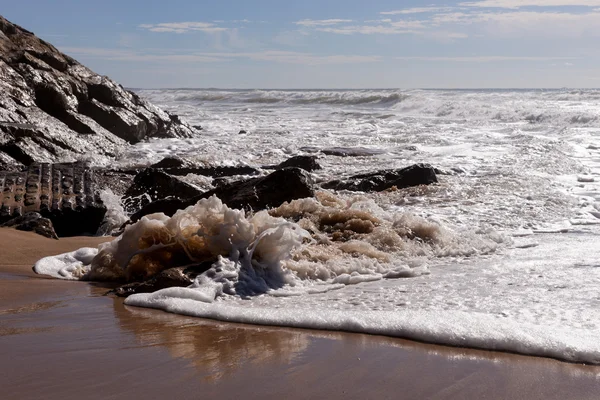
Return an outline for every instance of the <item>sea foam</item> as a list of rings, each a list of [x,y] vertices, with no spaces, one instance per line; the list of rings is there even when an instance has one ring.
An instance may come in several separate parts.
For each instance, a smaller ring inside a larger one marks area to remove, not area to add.
[[[426,260],[446,256],[464,256],[493,252],[498,244],[492,238],[453,232],[437,223],[405,213],[399,214],[387,213],[372,201],[362,196],[340,197],[321,190],[314,198],[296,200],[274,209],[247,215],[244,211],[231,209],[214,196],[178,212],[172,218],[160,213],[146,216],[136,223],[126,227],[122,235],[111,242],[101,244],[93,255],[88,251],[46,258],[35,264],[36,272],[67,279],[143,281],[168,268],[211,262],[211,268],[199,277],[196,286],[213,285],[220,286],[215,295],[250,295],[273,292],[288,286],[277,295],[284,295],[290,288],[314,290],[314,281],[332,285],[347,285],[383,279],[417,276],[427,272]]]

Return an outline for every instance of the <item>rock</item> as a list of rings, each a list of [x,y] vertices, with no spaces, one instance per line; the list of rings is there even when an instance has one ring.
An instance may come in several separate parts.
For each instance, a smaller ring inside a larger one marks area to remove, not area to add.
[[[247,134],[247,131],[245,130],[240,130],[238,134]]]
[[[134,143],[149,137],[190,137],[197,131],[177,118],[149,103],[106,77],[98,75],[30,32],[0,17],[0,165],[28,165],[34,162],[56,162],[67,158],[76,159],[78,155],[89,154],[112,156],[127,142]]]
[[[213,261],[187,267],[178,267],[170,268],[161,272],[155,276],[143,282],[133,282],[119,287],[106,294],[114,294],[120,297],[127,297],[130,295],[138,293],[149,293],[169,287],[186,287],[192,284],[196,277],[210,268]]]
[[[125,172],[106,169],[95,169],[94,178],[96,185],[104,190],[109,190],[117,196],[122,197],[126,191],[133,183],[134,178],[136,174],[132,172]]]
[[[225,177],[241,175],[257,175],[261,172],[257,169],[249,166],[242,166],[218,166],[202,167],[198,167],[191,169],[188,173],[218,178],[219,177]]]
[[[160,161],[150,166],[150,168],[161,169],[169,169],[186,168],[191,166],[189,162],[179,157],[175,156],[170,156],[164,158]]]
[[[313,147],[304,147],[299,149],[302,151],[311,153],[320,152],[326,155],[342,157],[361,157],[372,156],[381,154],[385,154],[385,150],[377,149],[373,149],[361,147],[337,147],[322,149],[317,148]]]
[[[145,215],[157,212],[162,212],[171,217],[178,209],[182,209],[194,204],[199,200],[215,195],[231,208],[250,210],[256,211],[276,207],[287,201],[314,196],[314,190],[311,176],[306,172],[298,168],[286,168],[274,172],[266,176],[232,183],[225,183],[221,186],[188,200],[169,199],[161,202],[151,203],[132,216],[130,221],[135,222]]]
[[[371,173],[358,175],[353,176],[344,180],[337,180],[328,182],[321,185],[325,189],[358,191],[365,192],[380,191],[388,189],[394,186],[399,189],[419,185],[427,185],[438,182],[434,168],[430,165],[426,164],[416,164],[405,168],[393,170],[382,170]]]
[[[221,186],[203,194],[191,200],[193,204],[202,198],[206,198],[215,195],[231,208],[243,209],[256,211],[276,207],[287,201],[314,196],[314,190],[311,176],[306,172],[298,168],[286,168],[274,172],[264,177],[254,178]]]
[[[54,228],[51,220],[43,217],[38,212],[31,212],[21,216],[10,220],[1,225],[3,227],[11,227],[23,231],[32,231],[43,236],[54,239],[58,239],[58,237],[54,230]]]
[[[318,164],[316,156],[309,156],[302,155],[298,156],[295,156],[277,165],[271,166],[265,166],[264,169],[277,169],[275,170],[291,167],[295,167],[300,168],[306,171],[310,172],[321,169],[321,166]]]
[[[0,212],[0,224],[32,212],[38,212],[42,217],[50,219],[58,236],[70,236],[95,234],[105,215],[106,209],[99,197],[94,179],[94,172],[86,163],[70,163],[56,164],[34,163],[22,171],[0,171],[0,187],[2,194]]]
[[[147,215],[157,213],[163,213],[168,216],[174,215],[178,210],[183,209],[189,206],[189,202],[180,199],[174,198],[167,198],[154,201],[145,205],[138,211],[132,214],[129,222],[125,224],[122,228],[123,229],[127,224],[136,222],[144,216]]]
[[[260,173],[258,169],[248,166],[199,166],[194,164],[188,160],[173,156],[170,156],[151,166],[151,168],[160,169],[171,175],[184,176],[182,175],[193,174],[214,177],[219,177],[239,175],[256,175]]]
[[[156,200],[172,198],[185,200],[203,194],[200,190],[189,184],[160,170],[152,168],[146,168],[135,176],[133,182],[124,195],[124,199],[125,208],[130,211],[136,211],[148,204]]]

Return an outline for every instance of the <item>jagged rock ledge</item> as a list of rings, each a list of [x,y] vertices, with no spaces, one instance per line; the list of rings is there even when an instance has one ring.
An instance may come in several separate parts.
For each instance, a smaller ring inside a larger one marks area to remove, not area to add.
[[[112,157],[127,143],[135,143],[150,137],[191,137],[197,130],[181,121],[178,116],[169,114],[129,91],[105,76],[100,76],[25,29],[0,16],[0,170],[29,165],[34,162],[54,162],[80,159],[81,155],[90,153]]]

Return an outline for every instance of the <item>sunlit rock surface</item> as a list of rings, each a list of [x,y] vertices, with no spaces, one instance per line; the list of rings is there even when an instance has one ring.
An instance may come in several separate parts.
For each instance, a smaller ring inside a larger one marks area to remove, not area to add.
[[[154,106],[107,77],[98,75],[30,32],[0,17],[0,168],[22,164],[27,165],[36,162],[72,161],[87,153],[112,156],[126,143],[136,143],[148,137],[190,137],[195,130],[177,118]]]

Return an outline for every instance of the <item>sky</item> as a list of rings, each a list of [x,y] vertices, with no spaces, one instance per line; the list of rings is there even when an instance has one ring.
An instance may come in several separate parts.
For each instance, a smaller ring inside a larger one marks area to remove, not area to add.
[[[355,0],[118,0],[29,0],[5,2],[0,9],[3,16],[31,31],[100,74],[107,75],[130,88],[434,88],[598,88],[600,82],[600,0],[477,0],[438,2],[427,1]]]

